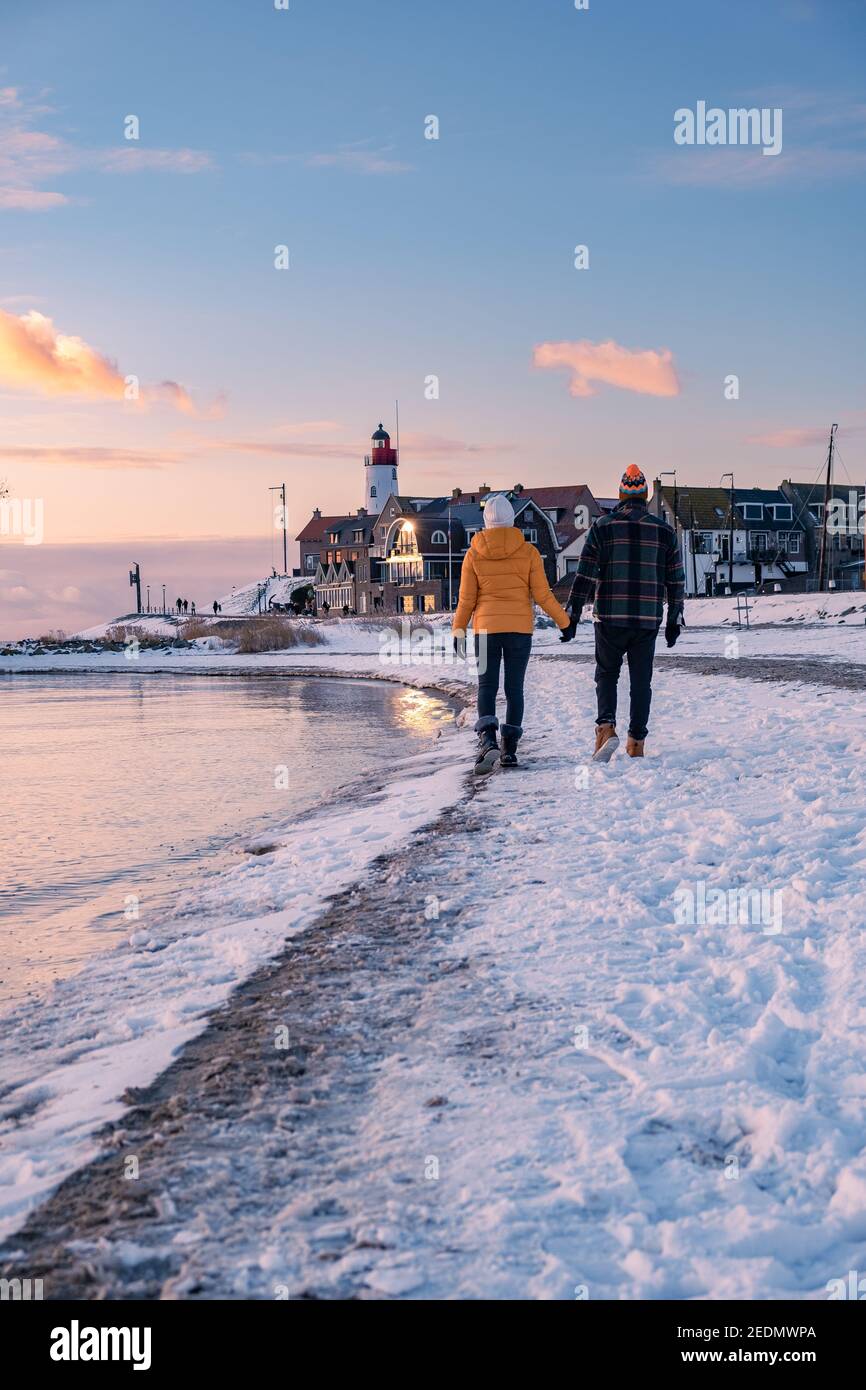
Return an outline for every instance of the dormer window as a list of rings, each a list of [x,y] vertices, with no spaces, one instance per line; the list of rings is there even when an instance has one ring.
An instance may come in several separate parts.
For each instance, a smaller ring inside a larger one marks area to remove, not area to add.
[[[764,508],[762,503],[752,503],[743,503],[742,510],[744,519],[748,521],[763,521]]]
[[[441,530],[437,530],[432,533],[431,540],[431,544],[436,544],[443,545],[447,543],[447,535]]]

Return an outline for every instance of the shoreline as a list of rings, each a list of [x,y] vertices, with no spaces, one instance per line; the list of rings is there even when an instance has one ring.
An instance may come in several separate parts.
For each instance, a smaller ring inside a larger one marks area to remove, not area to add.
[[[90,1076],[116,1066],[120,1083],[138,1075],[143,1086],[156,1079],[243,983],[286,949],[288,941],[304,936],[333,898],[363,882],[380,858],[465,795],[465,765],[455,743],[468,693],[426,679],[422,688],[447,711],[448,725],[420,751],[388,760],[349,782],[295,819],[273,817],[271,825],[257,830],[254,850],[207,881],[192,919],[181,902],[181,919],[172,935],[173,918],[161,922],[152,953],[133,952],[126,967],[114,949],[90,958],[83,969],[90,972],[85,999],[75,1003],[80,971],[61,980],[34,1004],[20,1003],[6,1014],[10,1038],[24,1030],[25,1050],[35,1061],[7,1067],[1,1121],[6,1130],[0,1196],[12,1198],[0,1243],[6,1246],[29,1217],[14,1195],[16,1165],[27,1152],[28,1136],[58,1125],[62,1140],[65,1092],[80,1093],[81,1111],[68,1147],[69,1159],[33,1152],[39,1176],[34,1189],[37,1211],[56,1183],[90,1162],[105,1118],[122,1121],[121,1091],[99,1079],[93,1102],[86,1097]],[[295,670],[266,674],[370,684],[364,673]],[[328,816],[317,853],[311,857],[307,843],[311,819]],[[20,1146],[9,1145],[16,1106],[26,1118]],[[55,1038],[48,1015],[53,1007],[71,1019]],[[116,997],[115,1022],[103,1017],[99,997]],[[327,828],[336,813],[349,841],[342,845]],[[258,680],[263,673],[254,669],[224,673]],[[142,1048],[140,1061],[128,1052],[132,1035]],[[389,680],[403,689],[422,689],[419,682]],[[241,849],[249,838],[239,831],[234,842]],[[147,674],[190,675],[188,669]],[[47,1065],[49,1084],[45,1097],[41,1089]],[[127,1060],[115,1061],[115,1047]],[[105,675],[103,667],[86,674]]]

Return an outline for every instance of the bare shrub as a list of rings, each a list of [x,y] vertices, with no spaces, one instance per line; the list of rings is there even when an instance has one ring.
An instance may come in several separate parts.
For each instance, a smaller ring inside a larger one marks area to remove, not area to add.
[[[321,634],[313,628],[298,623],[296,619],[264,616],[245,620],[237,634],[237,649],[240,654],[252,654],[280,650],[300,645],[314,646],[324,643]]]
[[[213,634],[214,625],[207,623],[203,618],[195,617],[180,625],[178,632],[181,637],[186,640],[193,640]]]

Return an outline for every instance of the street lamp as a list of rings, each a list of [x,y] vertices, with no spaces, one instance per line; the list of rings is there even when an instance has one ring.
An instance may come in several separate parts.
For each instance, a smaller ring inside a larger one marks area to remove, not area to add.
[[[720,481],[720,487],[723,483],[725,478],[730,478],[729,536],[729,585],[731,593],[733,593],[733,560],[734,538],[734,505],[735,497],[733,472],[722,474]]]

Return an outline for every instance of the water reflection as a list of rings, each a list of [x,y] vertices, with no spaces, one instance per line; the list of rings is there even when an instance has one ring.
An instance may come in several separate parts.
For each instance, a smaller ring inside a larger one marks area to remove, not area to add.
[[[123,906],[133,896],[149,914],[165,915],[201,874],[217,873],[235,854],[239,843],[322,803],[342,785],[422,749],[452,717],[448,706],[429,694],[386,683],[292,678],[123,676],[8,676],[0,682],[5,734],[0,834],[4,848],[0,870],[0,915],[3,919],[4,947],[0,976],[0,1004],[44,988],[52,979],[74,972],[88,955],[130,935]]]

